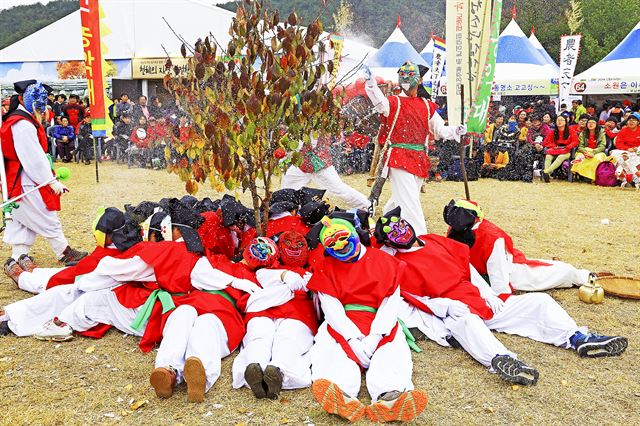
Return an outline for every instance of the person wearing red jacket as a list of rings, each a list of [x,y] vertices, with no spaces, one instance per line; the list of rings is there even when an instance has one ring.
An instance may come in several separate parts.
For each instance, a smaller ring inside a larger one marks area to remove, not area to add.
[[[542,175],[544,182],[550,183],[550,174],[562,165],[564,161],[568,160],[571,156],[571,150],[579,145],[577,134],[568,127],[566,119],[563,115],[558,115],[556,119],[556,128],[545,137],[543,145],[546,149],[545,163]]]
[[[311,231],[323,246],[327,256],[321,264],[314,267],[312,279],[307,284],[308,289],[315,292],[324,313],[324,320],[316,335],[315,343],[310,352],[313,394],[324,410],[354,422],[366,415],[372,422],[409,421],[414,419],[426,408],[427,396],[422,390],[415,390],[411,380],[412,368],[411,353],[397,319],[400,300],[400,284],[404,279],[404,263],[373,247],[365,247],[360,238],[369,238],[360,228],[358,221],[349,214],[334,213],[330,217],[326,217]],[[367,407],[357,399],[361,385],[361,372],[366,369],[366,387],[373,403]]]
[[[310,228],[297,213],[300,206],[299,196],[301,190],[296,190],[289,188],[285,188],[276,191],[272,194],[269,211],[269,218],[265,235],[271,239],[276,235],[286,231],[293,230],[305,236]]]
[[[631,152],[640,150],[640,112],[633,112],[627,120],[627,125],[621,128],[615,138],[615,149],[610,153],[618,160],[624,150]]]
[[[422,85],[422,76],[428,71],[427,67],[418,66],[407,61],[398,71],[399,81],[405,96],[393,96],[385,97],[368,67],[364,67],[366,82],[365,89],[376,110],[381,114],[381,125],[377,140],[380,145],[389,144],[389,150],[386,155],[383,177],[389,176],[391,187],[391,197],[382,211],[387,212],[398,206],[401,207],[406,217],[415,227],[419,234],[426,234],[427,230],[420,198],[422,184],[429,174],[430,166],[427,150],[434,139],[455,140],[459,142],[460,136],[466,134],[466,125],[461,125],[456,127],[446,126],[444,121],[437,112],[438,106],[423,95],[419,94],[419,89]]]
[[[234,388],[249,387],[257,398],[276,399],[282,389],[295,389],[309,387],[311,383],[310,361],[307,353],[313,344],[313,339],[318,327],[317,315],[313,303],[306,290],[306,284],[311,275],[304,269],[307,263],[308,247],[304,236],[294,231],[286,231],[279,236],[276,250],[273,242],[268,239],[256,239],[259,245],[255,251],[252,246],[247,247],[244,258],[250,269],[256,269],[251,278],[260,285],[261,289],[248,297],[245,309],[246,334],[243,340],[241,351],[234,361],[232,369]],[[270,266],[261,261],[257,265],[252,251],[268,253],[267,258],[274,258]],[[275,253],[278,257],[281,264],[277,263]]]
[[[85,107],[78,103],[79,99],[79,96],[74,94],[70,94],[68,103],[62,107],[61,111],[63,115],[69,119],[69,123],[74,129],[82,121],[86,112]]]

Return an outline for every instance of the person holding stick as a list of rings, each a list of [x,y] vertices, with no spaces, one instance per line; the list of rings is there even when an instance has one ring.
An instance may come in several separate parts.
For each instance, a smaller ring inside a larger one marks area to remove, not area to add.
[[[365,89],[376,110],[381,114],[381,126],[378,138],[380,144],[387,144],[383,165],[382,177],[390,177],[392,196],[383,209],[383,214],[400,205],[407,220],[414,225],[418,235],[427,234],[427,229],[420,200],[420,193],[422,185],[429,172],[430,167],[427,152],[430,141],[437,139],[454,139],[459,142],[462,135],[466,134],[466,125],[446,126],[444,121],[436,111],[438,106],[430,100],[430,96],[422,86],[422,76],[428,71],[427,67],[417,65],[410,62],[406,62],[398,71],[398,81],[405,96],[384,96],[368,66],[363,66],[363,71],[366,82]]]
[[[9,112],[4,116],[0,134],[3,159],[2,176],[7,188],[3,195],[7,199],[25,194],[17,200],[19,207],[12,212],[12,220],[7,220],[3,241],[12,246],[12,255],[3,266],[6,274],[11,277],[19,273],[19,269],[30,271],[37,267],[29,256],[29,250],[34,243],[36,235],[40,235],[47,239],[59,261],[68,265],[76,262],[88,254],[70,247],[64,233],[56,211],[60,210],[60,196],[69,190],[54,176],[51,164],[46,155],[48,143],[44,129],[41,124],[40,116],[45,110],[49,87],[35,80],[28,80],[15,83],[14,88],[17,93]]]

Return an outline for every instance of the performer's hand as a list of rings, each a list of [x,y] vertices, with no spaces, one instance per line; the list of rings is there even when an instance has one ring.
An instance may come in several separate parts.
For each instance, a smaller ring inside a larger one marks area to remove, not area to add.
[[[498,297],[494,295],[491,295],[485,299],[486,303],[490,307],[494,314],[497,314],[503,310],[504,308],[505,303]]]
[[[370,363],[371,357],[374,354],[369,350],[361,339],[353,338],[348,341],[351,348],[363,367],[368,368]]]
[[[460,318],[466,315],[470,314],[470,311],[466,304],[456,300],[452,300],[449,305],[447,309],[447,315],[453,318]]]
[[[69,192],[68,188],[59,181],[58,180],[54,180],[53,182],[49,184],[49,187],[53,190],[56,195],[61,195],[64,193]]]
[[[303,290],[306,284],[303,277],[296,273],[291,271],[286,271],[282,280],[289,288],[293,292],[299,290]]]
[[[362,72],[362,74],[364,78],[367,82],[373,80],[373,75],[371,70],[369,66],[365,64],[362,64],[360,68]]]
[[[312,273],[307,271],[303,276],[303,279],[305,283],[305,288],[306,286],[312,277],[313,275]]]
[[[467,134],[467,129],[466,125],[462,124],[457,126],[456,125],[455,131],[456,135],[461,136]]]
[[[371,334],[367,336],[363,339],[362,340],[364,344],[369,350],[372,354],[374,353],[382,339],[382,335],[375,333],[371,333]]]
[[[245,292],[251,294],[261,289],[258,285],[249,280],[236,278],[232,280],[231,286],[234,288]]]

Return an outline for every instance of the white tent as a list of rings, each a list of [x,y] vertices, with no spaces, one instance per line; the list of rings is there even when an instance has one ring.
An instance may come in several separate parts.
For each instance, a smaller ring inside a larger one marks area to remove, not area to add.
[[[530,34],[529,39],[531,43],[545,60],[549,64],[553,66],[557,71],[558,76],[560,73],[560,68],[551,56],[547,52],[537,38],[532,30],[531,36]]]
[[[411,44],[398,26],[374,55],[367,59],[367,64],[371,67],[372,71],[376,76],[380,76],[386,80],[397,81],[397,71],[407,60],[419,65],[429,66]]]
[[[559,76],[557,70],[550,64],[545,59],[534,47],[513,18],[499,37],[493,88],[492,93],[500,95],[558,95],[558,80]]]
[[[430,38],[429,42],[427,44],[424,49],[420,52],[420,55],[429,67],[431,67],[434,54],[434,46],[435,46],[433,38]]]
[[[574,77],[571,88],[571,94],[580,95],[605,94],[619,94],[640,93],[640,21],[614,50],[599,62],[587,70]]]

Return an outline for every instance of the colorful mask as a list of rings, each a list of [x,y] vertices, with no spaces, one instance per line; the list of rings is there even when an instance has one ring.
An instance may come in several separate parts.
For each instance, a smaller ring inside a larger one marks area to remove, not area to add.
[[[245,248],[243,254],[243,258],[251,269],[254,270],[265,267],[268,267],[274,264],[278,258],[278,249],[275,243],[272,239],[264,237],[257,237],[250,242]]]
[[[405,249],[412,247],[415,242],[417,237],[413,228],[407,221],[398,216],[392,216],[388,217],[381,217],[380,221],[382,225],[382,232],[384,236],[384,242],[389,245],[396,248]]]
[[[45,112],[47,103],[47,97],[48,93],[47,91],[41,82],[37,82],[28,86],[23,95],[23,101],[25,109],[32,114],[34,114],[34,111],[41,114]]]
[[[141,224],[143,235],[143,241],[149,241],[151,231],[155,231],[159,233],[162,238],[160,241],[173,241],[172,228],[172,224],[171,217],[167,214],[161,211],[157,211]]]
[[[361,250],[361,246],[360,239],[354,226],[347,220],[335,218],[331,219],[325,216],[322,220],[323,227],[319,236],[320,241],[325,248],[326,253],[335,258],[341,261],[348,262],[353,262],[357,260]]]
[[[280,235],[278,243],[278,248],[282,265],[288,266],[301,267],[306,264],[308,255],[308,245],[304,236],[294,231],[286,231]]]
[[[398,71],[398,81],[403,90],[407,92],[418,86],[420,79],[420,73],[417,65],[410,62],[406,62],[406,63],[402,65]]]

